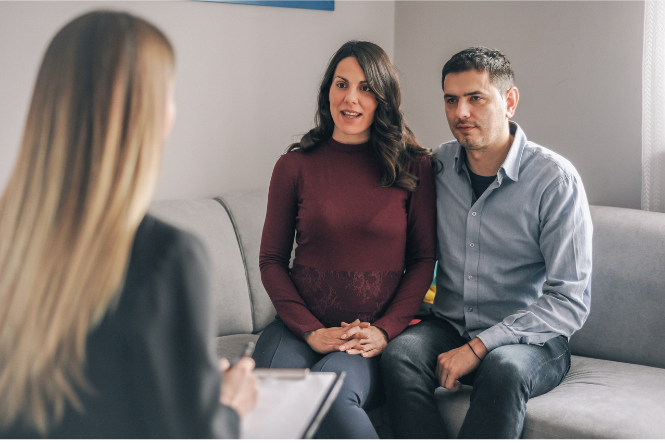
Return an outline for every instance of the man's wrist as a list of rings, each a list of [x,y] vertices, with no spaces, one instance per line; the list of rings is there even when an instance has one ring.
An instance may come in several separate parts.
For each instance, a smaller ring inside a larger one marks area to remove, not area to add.
[[[486,347],[480,338],[476,337],[467,343],[471,349],[478,359],[482,361],[488,353],[488,351]]]
[[[507,345],[520,343],[519,341],[512,331],[502,322],[500,322],[478,334],[476,338],[482,341],[483,345],[486,347],[488,352],[489,352],[496,348]]]

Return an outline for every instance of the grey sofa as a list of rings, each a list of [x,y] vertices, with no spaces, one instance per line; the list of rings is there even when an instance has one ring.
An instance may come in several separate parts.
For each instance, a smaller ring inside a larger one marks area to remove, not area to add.
[[[572,359],[571,368],[561,385],[547,394],[531,399],[527,406],[523,438],[665,438],[665,288],[663,284],[665,269],[665,214],[609,207],[591,206],[594,227],[591,313],[584,327],[571,338]],[[218,329],[217,348],[219,356],[238,357],[247,341],[256,341],[260,332],[273,320],[275,311],[261,282],[258,261],[260,238],[266,210],[267,189],[226,194],[216,199],[159,201],[152,204],[150,213],[198,235],[207,246],[214,270],[211,283],[214,297]],[[451,437],[457,435],[469,403],[471,387],[466,387],[454,394],[440,387],[436,392],[442,416]],[[377,409],[370,414],[382,436],[390,436],[385,419],[385,410]]]

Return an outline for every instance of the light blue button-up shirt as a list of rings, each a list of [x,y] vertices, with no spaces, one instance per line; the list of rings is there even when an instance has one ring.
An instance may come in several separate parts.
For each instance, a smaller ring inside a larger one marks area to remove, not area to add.
[[[457,141],[442,144],[434,151],[445,167],[436,175],[438,248],[437,291],[432,311],[435,315],[448,321],[467,339],[478,337],[489,350],[508,344],[540,344],[559,335],[569,337],[582,326],[588,315],[590,307],[590,277],[592,266],[592,223],[585,191],[579,174],[570,162],[554,152],[529,141],[519,126],[510,121],[510,127],[514,140],[495,180],[478,199],[474,197],[466,163],[466,153]]]

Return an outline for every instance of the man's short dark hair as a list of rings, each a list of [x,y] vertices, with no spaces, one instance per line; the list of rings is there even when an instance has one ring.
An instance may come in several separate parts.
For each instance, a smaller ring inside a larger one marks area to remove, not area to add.
[[[474,69],[480,72],[488,72],[490,81],[499,91],[502,94],[514,86],[514,73],[510,63],[504,54],[497,50],[484,47],[470,47],[454,55],[444,66],[442,72],[442,89],[447,74],[451,73],[466,72]]]

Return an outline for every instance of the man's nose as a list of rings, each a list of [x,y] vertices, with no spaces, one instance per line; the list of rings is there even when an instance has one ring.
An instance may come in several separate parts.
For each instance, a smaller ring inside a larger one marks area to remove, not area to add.
[[[456,117],[463,119],[470,117],[470,106],[468,102],[464,100],[460,100],[457,107],[456,112]]]

